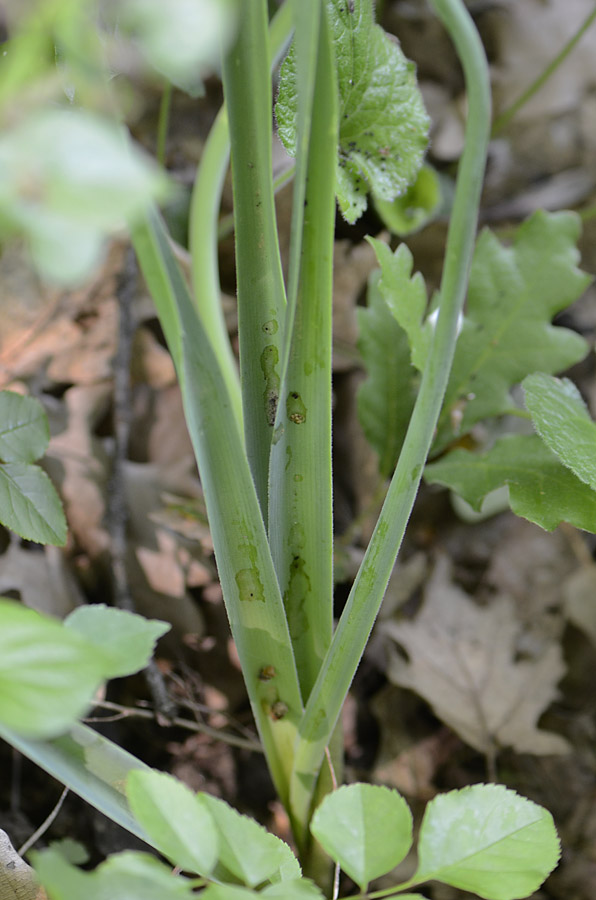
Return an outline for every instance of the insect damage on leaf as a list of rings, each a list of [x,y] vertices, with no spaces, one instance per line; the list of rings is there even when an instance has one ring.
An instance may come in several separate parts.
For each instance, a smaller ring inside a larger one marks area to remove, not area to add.
[[[328,0],[327,8],[336,54],[340,117],[336,179],[336,195],[342,215],[351,224],[367,209],[367,195],[370,190],[382,200],[391,201],[404,192],[416,178],[428,141],[429,121],[416,83],[415,66],[405,58],[397,41],[374,24],[372,0]],[[297,105],[296,68],[292,47],[281,69],[280,90],[276,108],[279,136],[290,155],[295,154]]]

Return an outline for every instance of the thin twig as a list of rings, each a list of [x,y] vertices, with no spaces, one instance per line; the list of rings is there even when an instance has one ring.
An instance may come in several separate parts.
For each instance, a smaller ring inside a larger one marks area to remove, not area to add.
[[[263,753],[262,745],[257,741],[230,734],[202,723],[178,717],[174,717],[169,724],[173,727],[179,727],[189,731],[201,733],[232,746],[258,753]],[[156,711],[142,709],[134,707],[125,707],[109,701],[96,701],[95,706],[104,709],[115,711],[118,718],[136,717],[155,721],[157,717]],[[109,716],[107,717],[96,717],[86,718],[84,722],[95,722],[112,721],[117,717]]]
[[[69,787],[65,787],[62,792],[56,804],[48,816],[39,827],[21,847],[17,851],[18,855],[22,857],[43,835],[51,825],[56,818],[60,810],[69,791]]]

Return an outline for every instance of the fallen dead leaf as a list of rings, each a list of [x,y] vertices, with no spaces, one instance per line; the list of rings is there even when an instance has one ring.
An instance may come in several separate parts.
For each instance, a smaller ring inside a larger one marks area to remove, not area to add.
[[[17,854],[6,832],[0,830],[0,900],[48,900],[45,890],[36,883],[34,870]]]
[[[565,672],[560,646],[555,642],[545,645],[540,655],[519,659],[519,643],[524,628],[516,618],[513,602],[506,596],[497,597],[486,607],[477,606],[469,596],[451,581],[450,563],[446,557],[440,557],[427,586],[423,606],[414,621],[384,622],[381,627],[385,635],[405,649],[410,659],[405,659],[394,646],[389,646],[388,678],[395,683],[415,691],[431,705],[435,713],[476,750],[492,756],[499,748],[510,747],[521,753],[552,754],[569,752],[569,746],[564,737],[537,729],[537,721],[557,695],[556,685]]]

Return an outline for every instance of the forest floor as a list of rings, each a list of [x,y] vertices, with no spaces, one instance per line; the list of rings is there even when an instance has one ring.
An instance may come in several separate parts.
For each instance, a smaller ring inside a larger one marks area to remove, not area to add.
[[[111,602],[116,591],[124,591],[141,614],[173,623],[158,649],[158,665],[164,685],[189,727],[160,725],[151,711],[155,699],[141,676],[112,683],[93,716],[107,735],[154,766],[173,772],[194,788],[214,792],[283,833],[287,828],[258,749],[241,677],[231,645],[197,476],[174,372],[152,304],[138,278],[125,242],[113,243],[101,271],[79,291],[61,292],[41,287],[18,248],[8,246],[0,258],[0,387],[28,391],[43,400],[53,435],[45,465],[61,492],[71,532],[66,551],[28,544],[0,532],[0,593],[60,617],[82,602]],[[552,811],[564,845],[561,866],[535,897],[554,900],[592,900],[596,893],[596,538],[568,526],[548,533],[506,511],[475,524],[458,518],[445,491],[423,486],[372,640],[345,708],[346,776],[391,785],[404,794],[417,814],[437,792],[495,778]],[[596,32],[594,25],[548,83],[491,143],[480,222],[504,237],[534,209],[577,209],[584,219],[581,267],[596,276]],[[383,496],[375,456],[363,437],[356,414],[356,393],[365,376],[357,347],[356,307],[365,302],[366,283],[376,259],[363,234],[380,234],[383,224],[371,213],[353,229],[338,220],[335,264],[334,439],[337,611],[341,610]],[[496,113],[508,108],[552,59],[593,8],[592,0],[476,0],[470,3],[491,63]],[[405,54],[413,59],[433,124],[429,159],[449,186],[462,148],[465,109],[461,72],[445,35],[423,2],[383,2],[381,23],[400,38]],[[2,820],[16,847],[37,828],[58,800],[62,787],[3,745]],[[221,93],[215,81],[202,101],[174,93],[166,163],[187,192]],[[93,862],[135,841],[71,795],[43,841],[73,836],[87,846]],[[394,635],[407,620],[427,653],[466,661],[467,683],[446,669],[444,678],[419,685]],[[431,290],[438,285],[447,224],[442,217],[406,240]],[[556,321],[581,333],[593,347],[596,336],[596,288],[592,288]],[[233,235],[219,246],[223,299],[231,336],[235,334]],[[596,369],[593,352],[569,374],[596,415]],[[159,96],[147,96],[132,130],[153,151]],[[289,242],[290,192],[286,187],[277,197],[282,247]],[[431,900],[453,900],[470,896],[443,885],[428,889]],[[469,703],[470,683],[491,685],[476,708]],[[116,453],[115,425],[130,431],[123,458]],[[126,582],[113,584],[114,559],[126,561]],[[184,210],[172,215],[184,243]],[[449,646],[439,643],[436,632],[449,633]],[[122,297],[135,294],[125,317]],[[230,213],[230,190],[226,188],[224,213]]]

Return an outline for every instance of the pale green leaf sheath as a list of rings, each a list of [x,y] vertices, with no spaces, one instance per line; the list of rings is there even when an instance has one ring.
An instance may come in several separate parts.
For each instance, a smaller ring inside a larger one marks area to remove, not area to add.
[[[542,373],[537,373],[526,378],[522,384],[524,390],[526,406],[530,412],[536,430],[545,443],[570,470],[582,481],[596,491],[596,427],[578,390],[572,382],[567,379],[557,379]]]
[[[339,93],[339,143],[336,176],[336,190],[340,210],[348,222],[355,222],[367,207],[367,192],[372,189],[379,198],[390,201],[403,193],[414,180],[421,165],[427,144],[429,122],[416,83],[414,65],[406,60],[397,44],[374,22],[371,0],[328,0],[327,4],[336,55]],[[288,94],[280,94],[277,110],[280,137],[292,156],[295,145],[295,109],[290,99],[295,93],[291,84],[295,75],[295,65],[291,53],[287,61]]]

